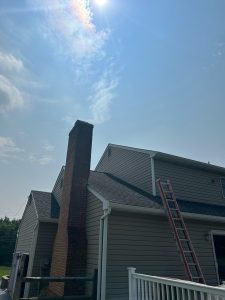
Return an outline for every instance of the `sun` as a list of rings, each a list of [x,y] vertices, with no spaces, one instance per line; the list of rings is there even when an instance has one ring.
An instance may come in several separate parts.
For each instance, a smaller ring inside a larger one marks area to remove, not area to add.
[[[103,7],[105,4],[106,6],[107,0],[94,0],[95,4],[100,7]]]

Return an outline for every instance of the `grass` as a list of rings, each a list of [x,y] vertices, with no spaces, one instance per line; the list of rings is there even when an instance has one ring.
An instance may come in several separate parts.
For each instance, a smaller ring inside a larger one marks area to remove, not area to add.
[[[10,273],[11,267],[5,266],[0,266],[0,278],[4,275],[9,275]]]

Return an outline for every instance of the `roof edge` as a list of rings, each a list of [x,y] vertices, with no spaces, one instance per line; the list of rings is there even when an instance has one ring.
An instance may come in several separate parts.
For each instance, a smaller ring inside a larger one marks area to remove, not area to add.
[[[105,198],[92,187],[88,184],[88,190],[97,198],[103,203],[103,208],[105,207],[120,211],[129,212],[139,213],[144,214],[148,214],[162,216],[166,216],[166,214],[164,210],[159,208],[150,208],[146,207],[136,206],[121,204],[116,203]],[[203,214],[189,213],[185,212],[181,212],[184,218],[188,218],[188,219],[217,222],[225,223],[225,217],[216,216],[212,216]]]
[[[165,153],[163,152],[151,150],[141,149],[133,147],[119,145],[115,144],[111,144],[109,143],[106,148],[101,158],[96,166],[95,170],[98,170],[97,169],[103,158],[108,148],[110,147],[122,149],[129,151],[134,151],[136,152],[148,154],[156,159],[163,160],[171,162],[174,162],[178,164],[184,165],[188,165],[195,168],[202,169],[209,171],[211,171],[225,174],[225,167],[223,167],[203,162],[195,160],[189,158],[185,158],[183,157]]]
[[[166,214],[164,210],[162,209],[148,208],[144,207],[127,205],[110,202],[109,204],[111,208],[111,209],[116,210],[123,211],[140,213],[147,214],[162,216],[166,216]],[[185,212],[181,212],[184,218],[192,219],[196,220],[209,221],[213,221],[225,223],[225,217],[213,216],[201,214],[189,213]]]

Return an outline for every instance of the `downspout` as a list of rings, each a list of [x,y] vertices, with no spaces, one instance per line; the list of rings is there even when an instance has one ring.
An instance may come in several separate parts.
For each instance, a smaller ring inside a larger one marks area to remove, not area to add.
[[[105,300],[106,286],[106,272],[107,252],[107,244],[108,224],[108,216],[111,212],[111,208],[109,207],[107,202],[106,208],[105,206],[104,210],[104,214],[101,216],[100,221],[100,227],[99,244],[99,248],[98,269],[98,273],[97,292],[97,300]]]

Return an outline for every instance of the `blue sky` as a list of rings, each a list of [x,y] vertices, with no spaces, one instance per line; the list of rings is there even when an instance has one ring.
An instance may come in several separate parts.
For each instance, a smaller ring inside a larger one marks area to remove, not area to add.
[[[0,188],[1,216],[20,217],[31,189],[51,191],[61,166],[65,163],[68,134],[74,122],[79,119],[91,122],[95,125],[94,129],[92,159],[93,169],[108,143],[113,143],[161,151],[218,165],[225,166],[225,140],[224,136],[225,120],[225,20],[224,16],[225,4],[224,0],[191,0],[187,1],[173,0],[139,0],[110,0],[102,7],[97,6],[94,0],[1,0],[0,7]]]

